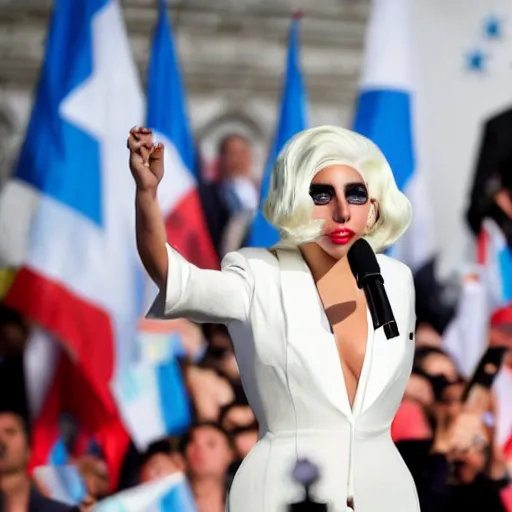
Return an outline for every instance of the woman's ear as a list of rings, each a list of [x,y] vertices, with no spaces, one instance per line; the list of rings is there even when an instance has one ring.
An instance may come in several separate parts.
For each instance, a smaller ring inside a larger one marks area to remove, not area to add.
[[[365,235],[368,235],[375,227],[380,219],[380,215],[378,203],[375,199],[370,199],[370,205],[367,222],[365,230]]]

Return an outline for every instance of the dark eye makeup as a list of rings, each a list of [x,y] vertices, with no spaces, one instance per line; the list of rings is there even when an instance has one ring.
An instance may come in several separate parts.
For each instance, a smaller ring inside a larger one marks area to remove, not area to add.
[[[349,183],[345,185],[344,193],[346,201],[350,204],[355,205],[363,205],[368,201],[369,197],[368,191],[366,185],[363,183],[357,182],[355,183]],[[333,186],[324,184],[311,184],[309,193],[315,205],[327,205],[336,195],[335,191]]]
[[[353,183],[345,185],[345,198],[349,204],[359,205],[363,205],[368,201],[369,197],[368,191],[366,185],[363,183]]]
[[[329,185],[319,184],[311,184],[310,188],[309,193],[315,205],[325,205],[329,203],[335,196],[335,192],[333,187]]]

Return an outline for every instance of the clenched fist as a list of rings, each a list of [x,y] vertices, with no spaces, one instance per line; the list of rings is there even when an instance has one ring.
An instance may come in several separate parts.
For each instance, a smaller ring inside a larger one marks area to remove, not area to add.
[[[142,127],[135,127],[130,130],[127,142],[127,146],[130,151],[129,165],[133,177],[139,190],[144,191],[156,191],[158,185],[162,179],[164,170],[163,165],[163,146],[161,143],[155,144],[153,141],[152,130]]]

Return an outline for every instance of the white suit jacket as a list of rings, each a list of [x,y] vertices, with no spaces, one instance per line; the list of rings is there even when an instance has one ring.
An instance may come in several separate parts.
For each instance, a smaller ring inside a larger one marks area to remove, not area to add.
[[[307,393],[319,399],[322,405],[326,399],[336,409],[346,415],[352,414],[347,395],[331,383],[336,382],[345,387],[336,345],[311,273],[299,250],[277,250],[278,258],[269,250],[260,248],[247,248],[227,254],[222,260],[222,271],[202,270],[188,262],[176,251],[167,245],[169,260],[169,277],[166,289],[159,294],[149,311],[148,317],[166,319],[185,317],[197,322],[223,323],[227,326],[232,337],[245,391],[262,427],[272,428],[267,423],[276,417],[285,417],[271,412],[278,405],[268,402],[264,388],[276,379],[289,390],[290,378],[308,382]],[[411,270],[403,264],[384,255],[377,255],[388,296],[401,334],[396,338],[387,340],[381,327],[375,332],[368,312],[368,340],[363,372],[366,364],[370,368],[361,405],[361,413],[371,407],[397,379],[407,379],[411,369],[414,349],[415,314],[414,309],[415,299]],[[392,405],[397,408],[401,399],[401,393]],[[391,423],[394,413],[388,417]]]

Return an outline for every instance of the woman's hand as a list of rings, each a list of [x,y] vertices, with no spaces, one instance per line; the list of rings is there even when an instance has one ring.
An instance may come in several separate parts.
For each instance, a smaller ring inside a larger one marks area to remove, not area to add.
[[[481,415],[470,412],[463,411],[455,418],[450,428],[448,453],[451,458],[455,458],[472,450],[480,448],[482,445],[486,445],[488,441],[483,434],[485,427]]]
[[[163,176],[164,169],[163,164],[163,146],[161,143],[155,144],[153,141],[152,130],[142,127],[135,127],[130,130],[127,142],[127,146],[130,151],[130,155],[129,164],[132,175],[139,191],[146,191],[155,192]]]
[[[83,498],[83,499],[79,507],[80,512],[91,512],[96,504],[96,502],[95,498],[88,494]]]
[[[464,411],[460,413],[454,418],[450,418],[446,411],[439,411],[436,415],[436,424],[437,424],[432,447],[432,452],[437,453],[444,454],[451,459],[470,450],[482,441],[482,429],[483,423],[480,415]]]

